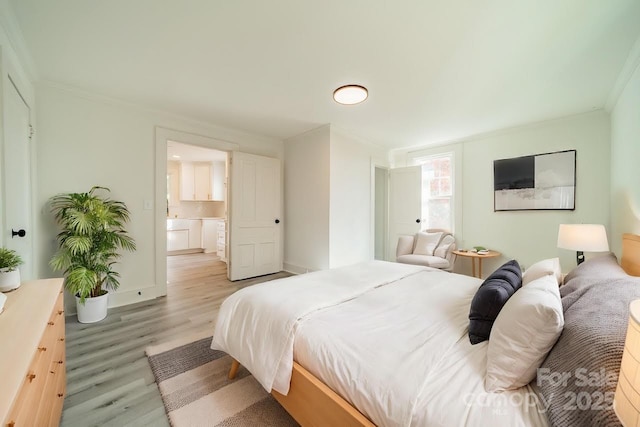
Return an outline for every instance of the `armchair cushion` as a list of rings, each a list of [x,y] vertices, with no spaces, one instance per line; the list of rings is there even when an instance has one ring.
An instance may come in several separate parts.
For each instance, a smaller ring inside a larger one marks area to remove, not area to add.
[[[455,249],[455,238],[450,234],[446,234],[442,239],[434,251],[433,255],[439,257],[449,259],[451,251]]]
[[[414,242],[414,236],[408,235],[400,235],[398,241],[396,252],[396,258],[401,257],[399,256],[405,255],[412,254],[413,250]]]
[[[418,265],[437,268],[448,271],[452,271],[454,256],[452,252],[456,247],[455,243],[455,239],[448,231],[440,229],[428,229],[413,236],[409,235],[403,235],[399,236],[396,252],[396,261],[402,263]],[[419,253],[432,251],[429,255]],[[417,241],[422,237],[422,242]]]
[[[397,262],[402,263],[408,264],[419,265],[441,269],[450,269],[450,264],[447,259],[435,256],[422,255],[412,254],[408,254],[397,257]]]
[[[429,233],[431,232],[418,232],[416,236],[416,243],[412,254],[420,255],[434,256],[434,251],[440,242],[443,233],[441,232]]]

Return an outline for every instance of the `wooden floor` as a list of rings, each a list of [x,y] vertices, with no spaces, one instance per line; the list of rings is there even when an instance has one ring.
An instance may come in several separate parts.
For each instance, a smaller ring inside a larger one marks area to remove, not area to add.
[[[66,318],[67,352],[67,390],[61,426],[169,426],[159,392],[144,352],[148,345],[165,342],[201,330],[213,331],[213,323],[221,303],[230,294],[243,287],[290,275],[284,272],[258,278],[235,282],[226,280],[226,265],[213,255],[203,253],[168,257],[168,296],[137,304],[111,309],[107,318],[99,323],[87,325],[78,323],[75,315]]]

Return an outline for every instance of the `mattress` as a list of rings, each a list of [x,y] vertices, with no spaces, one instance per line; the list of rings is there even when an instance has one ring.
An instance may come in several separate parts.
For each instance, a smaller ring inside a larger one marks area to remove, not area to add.
[[[451,273],[426,271],[400,279],[389,285],[373,289],[359,297],[325,309],[299,320],[295,329],[294,346],[294,359],[348,401],[379,426],[548,426],[543,406],[530,387],[502,393],[485,393],[484,388],[487,342],[472,346],[467,336],[469,306],[481,280]]]

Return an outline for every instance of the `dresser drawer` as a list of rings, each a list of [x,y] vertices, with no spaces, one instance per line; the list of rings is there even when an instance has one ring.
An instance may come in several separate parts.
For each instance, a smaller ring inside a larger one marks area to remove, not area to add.
[[[33,355],[23,381],[4,420],[3,426],[18,427],[44,426],[58,426],[64,400],[66,380],[65,351],[65,331],[64,304],[62,291],[56,294],[54,305],[45,324],[43,315],[40,325],[44,326],[42,334],[36,348],[33,348]]]
[[[48,355],[53,353],[53,347],[50,353],[43,351],[37,351],[26,375],[22,386],[12,409],[8,425],[18,427],[37,426],[36,419],[37,411],[41,396],[46,385],[49,362],[52,358]]]
[[[60,413],[55,411],[61,401],[64,402],[65,388],[65,370],[64,355],[65,353],[63,341],[59,341],[52,353],[52,357],[46,373],[46,382],[39,401],[35,422],[37,426],[57,426],[59,423]]]

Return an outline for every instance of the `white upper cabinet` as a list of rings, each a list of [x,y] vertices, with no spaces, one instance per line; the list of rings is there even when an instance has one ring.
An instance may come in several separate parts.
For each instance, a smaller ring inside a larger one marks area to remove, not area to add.
[[[167,168],[167,197],[168,207],[176,207],[180,205],[181,195],[180,180],[180,163],[175,161],[168,161]]]
[[[181,171],[180,200],[187,201],[207,201],[212,200],[211,184],[212,168],[210,163],[188,162],[181,162]]]
[[[225,162],[221,161],[216,161],[212,162],[180,162],[180,200],[185,201],[224,201],[226,193],[225,178]]]
[[[217,201],[224,201],[226,193],[225,176],[225,161],[213,161],[212,164],[211,185],[212,191],[212,200]]]
[[[181,162],[180,167],[180,200],[195,200],[195,190],[194,171],[194,167],[193,163],[187,162]]]
[[[194,191],[195,195],[194,200],[211,200],[211,165],[204,163],[194,163]]]

